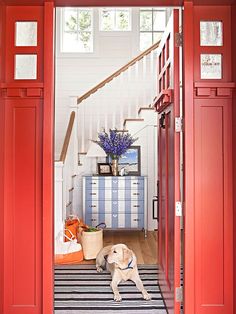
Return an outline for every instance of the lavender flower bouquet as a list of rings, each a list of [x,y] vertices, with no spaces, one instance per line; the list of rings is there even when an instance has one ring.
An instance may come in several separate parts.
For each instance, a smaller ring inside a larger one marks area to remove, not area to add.
[[[125,153],[126,151],[138,138],[134,138],[128,133],[122,133],[115,129],[114,130],[110,129],[108,134],[104,129],[104,131],[98,134],[99,141],[96,142],[103,148],[103,149],[107,154],[111,156],[111,159],[118,159],[121,155]]]

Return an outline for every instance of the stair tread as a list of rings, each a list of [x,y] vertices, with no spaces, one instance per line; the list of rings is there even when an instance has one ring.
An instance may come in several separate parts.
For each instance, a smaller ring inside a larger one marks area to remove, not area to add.
[[[152,107],[140,107],[138,111],[138,115],[142,110],[154,110],[154,108]]]
[[[128,118],[126,119],[125,119],[123,124],[125,127],[126,122],[141,122],[145,120],[141,118]]]

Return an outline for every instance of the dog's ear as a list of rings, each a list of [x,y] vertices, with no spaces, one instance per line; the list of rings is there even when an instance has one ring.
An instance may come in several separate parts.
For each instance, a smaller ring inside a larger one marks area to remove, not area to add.
[[[123,262],[128,264],[132,257],[132,252],[131,250],[127,248],[123,248]]]

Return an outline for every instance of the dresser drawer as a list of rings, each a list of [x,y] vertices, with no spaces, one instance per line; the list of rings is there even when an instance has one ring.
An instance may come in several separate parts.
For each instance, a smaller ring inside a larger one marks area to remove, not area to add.
[[[144,211],[144,200],[140,201],[132,200],[129,201],[127,200],[112,201],[104,200],[106,201],[98,200],[87,200],[85,204],[86,208],[85,207],[86,212],[92,213],[90,212],[96,213],[100,212],[101,213],[110,213],[114,212],[119,213],[143,213]]]
[[[144,187],[144,178],[142,177],[130,177],[126,176],[128,177],[87,177],[85,178],[85,182],[86,190],[97,189],[143,189]]]
[[[89,200],[115,200],[113,201],[120,200],[144,200],[144,190],[140,190],[132,189],[133,190],[125,189],[119,189],[121,190],[115,189],[95,189],[91,190],[86,190],[86,201]]]
[[[120,214],[112,213],[86,213],[85,216],[85,223],[92,226],[96,226],[100,223],[106,223],[106,227],[115,229],[118,228],[136,229],[140,229],[144,228],[144,215],[143,213],[137,214],[132,214],[118,213]]]

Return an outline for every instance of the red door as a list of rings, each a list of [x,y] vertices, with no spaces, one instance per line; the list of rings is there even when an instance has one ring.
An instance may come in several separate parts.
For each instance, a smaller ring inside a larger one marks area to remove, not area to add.
[[[1,7],[1,14],[4,18],[0,22],[2,28],[6,34],[3,44],[4,49],[1,53],[1,60],[4,60],[5,69],[0,77],[0,89],[1,121],[5,131],[0,135],[3,152],[4,173],[3,196],[4,212],[2,216],[1,240],[3,239],[4,245],[0,252],[2,277],[0,290],[4,291],[2,300],[0,302],[0,313],[9,314],[51,314],[53,307],[53,281],[52,274],[53,270],[52,255],[53,223],[52,210],[53,192],[52,188],[53,172],[53,92],[53,3],[47,3],[41,6],[9,6]],[[30,26],[34,36],[24,36]]]
[[[180,300],[177,300],[176,295],[181,292],[180,285],[180,217],[175,214],[176,202],[181,202],[180,195],[180,133],[175,132],[175,118],[179,116],[179,54],[179,49],[176,45],[176,35],[179,31],[179,10],[174,10],[169,22],[161,43],[160,50],[158,58],[159,62],[158,67],[158,86],[159,94],[155,103],[159,116],[158,141],[159,171],[158,175],[159,179],[159,197],[160,201],[159,208],[159,247],[160,281],[160,285],[165,302],[169,312],[177,314],[180,313]]]

